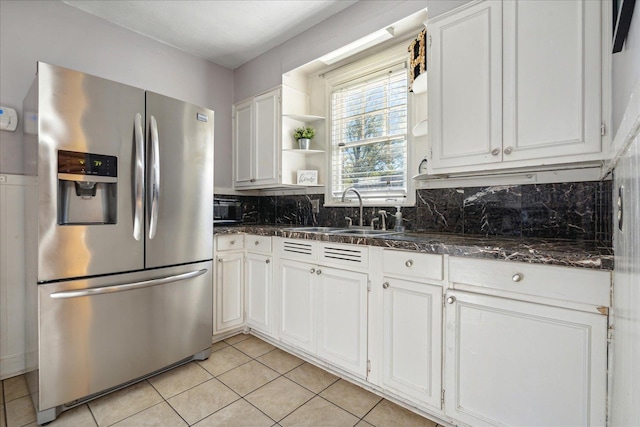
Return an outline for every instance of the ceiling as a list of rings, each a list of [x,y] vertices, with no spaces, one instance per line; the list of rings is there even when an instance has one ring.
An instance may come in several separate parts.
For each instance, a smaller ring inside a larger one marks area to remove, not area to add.
[[[278,0],[200,0],[163,0],[63,0],[67,4],[121,26],[228,68],[232,70],[357,2],[357,0]]]

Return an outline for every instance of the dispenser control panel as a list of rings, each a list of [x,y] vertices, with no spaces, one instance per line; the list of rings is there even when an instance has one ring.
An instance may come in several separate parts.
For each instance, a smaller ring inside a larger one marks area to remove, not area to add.
[[[58,153],[58,173],[62,173],[111,177],[117,177],[117,157],[97,154],[66,151],[59,150]]]

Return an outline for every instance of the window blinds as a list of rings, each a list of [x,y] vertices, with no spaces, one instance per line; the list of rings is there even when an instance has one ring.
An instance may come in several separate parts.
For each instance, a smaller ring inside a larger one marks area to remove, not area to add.
[[[332,194],[338,198],[347,187],[354,186],[365,198],[376,198],[389,199],[406,197],[407,190],[407,68],[396,69],[367,79],[345,84],[332,92],[331,101],[332,155]]]

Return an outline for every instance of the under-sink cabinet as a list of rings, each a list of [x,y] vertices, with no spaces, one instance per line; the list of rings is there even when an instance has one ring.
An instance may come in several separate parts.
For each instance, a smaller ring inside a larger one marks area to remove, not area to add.
[[[367,354],[368,274],[366,273],[367,247],[341,244],[321,244],[311,241],[284,239],[276,239],[278,248],[277,253],[280,259],[276,283],[279,288],[279,326],[279,337],[282,342],[289,344],[359,378],[365,379],[367,375]],[[350,269],[335,267],[348,263],[355,265]]]
[[[451,289],[447,290],[444,303],[445,321],[444,382],[446,415],[469,425],[518,425],[593,426],[606,424],[607,341],[608,320],[605,314],[610,302],[610,273],[602,271],[541,265],[449,257]]]

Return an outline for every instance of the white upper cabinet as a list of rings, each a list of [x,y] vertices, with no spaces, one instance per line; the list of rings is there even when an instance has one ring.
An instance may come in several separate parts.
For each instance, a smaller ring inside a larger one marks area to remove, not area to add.
[[[465,9],[427,26],[431,44],[431,55],[428,67],[429,91],[428,97],[429,109],[429,137],[432,153],[431,166],[434,170],[485,164],[500,161],[502,157],[502,35],[501,30],[502,6],[500,1],[486,1]]]
[[[234,106],[234,184],[236,188],[261,188],[273,186],[279,183],[280,121],[280,89],[256,97],[251,100]]]
[[[594,1],[559,0],[551,2],[523,0],[507,1],[483,1],[435,18],[427,23],[430,36],[429,95],[428,99],[430,119],[429,139],[431,151],[430,174],[464,173],[512,168],[526,168],[601,160],[602,156],[601,126],[603,122],[602,97],[602,3]]]

